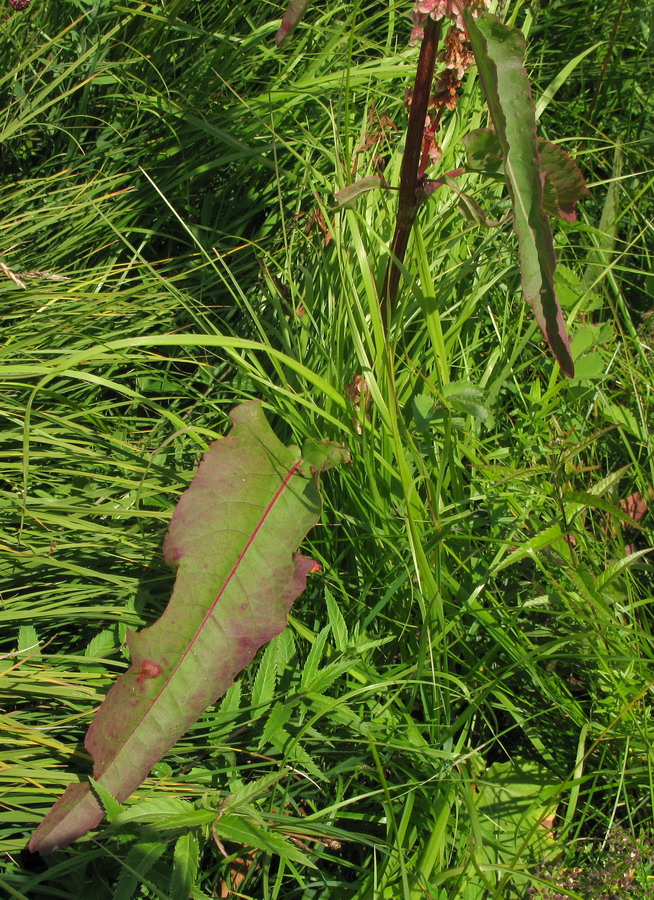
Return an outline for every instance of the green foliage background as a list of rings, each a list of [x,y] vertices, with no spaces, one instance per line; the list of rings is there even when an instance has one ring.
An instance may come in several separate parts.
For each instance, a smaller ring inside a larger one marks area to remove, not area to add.
[[[273,48],[281,9],[274,5],[213,2],[34,2],[26,13],[3,12],[0,56],[3,307],[0,535],[3,568],[0,793],[1,886],[13,897],[77,898],[92,886],[97,898],[219,896],[228,887],[252,898],[453,898],[551,897],[558,870],[575,866],[613,897],[626,896],[615,829],[631,836],[638,861],[627,895],[650,896],[647,845],[652,829],[651,514],[632,529],[617,501],[654,486],[652,467],[652,71],[653,14],[646,4],[506,3],[500,15],[525,30],[541,132],[576,157],[592,192],[575,224],[556,224],[559,294],[573,342],[577,376],[568,382],[555,371],[520,297],[515,248],[508,227],[483,232],[459,217],[455,195],[437,192],[419,216],[389,352],[376,305],[395,213],[393,194],[369,192],[350,211],[333,211],[333,191],[380,169],[396,185],[416,49],[408,48],[407,5],[317,4],[285,47]],[[295,606],[289,626],[153,772],[131,804],[109,811],[108,827],[39,866],[21,855],[31,832],[66,784],[90,769],[82,738],[112,679],[127,667],[124,632],[156,620],[172,584],[160,554],[167,521],[205,446],[226,430],[228,409],[244,397],[259,397],[282,440],[325,437],[348,443],[353,463],[324,478],[325,513],[305,548],[324,568]],[[443,172],[463,159],[462,135],[487,122],[473,72],[455,111],[442,125]],[[503,219],[507,198],[470,177],[465,186],[494,218]],[[371,403],[352,401],[355,376],[365,376]],[[329,243],[315,223],[320,213],[330,233]],[[579,880],[570,897],[592,889]]]

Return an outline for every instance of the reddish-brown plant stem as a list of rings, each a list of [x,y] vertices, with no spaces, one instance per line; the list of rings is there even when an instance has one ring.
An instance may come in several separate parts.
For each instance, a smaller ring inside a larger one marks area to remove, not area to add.
[[[400,266],[404,259],[412,226],[415,220],[419,204],[417,193],[419,178],[418,174],[426,119],[441,29],[441,23],[428,18],[425,25],[410,108],[404,152],[401,169],[397,217],[392,244],[392,253],[387,266],[380,301],[380,308],[383,322],[388,327],[397,296],[401,272]]]

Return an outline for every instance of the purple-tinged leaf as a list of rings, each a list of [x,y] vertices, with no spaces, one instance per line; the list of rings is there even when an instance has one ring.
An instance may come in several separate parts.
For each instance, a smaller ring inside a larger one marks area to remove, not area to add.
[[[575,222],[577,217],[575,208],[576,202],[589,195],[584,178],[579,168],[569,156],[559,147],[541,138],[538,142],[538,148],[541,171],[544,175],[544,208],[546,213],[557,216],[569,222]]]
[[[334,198],[338,207],[351,207],[353,203],[361,194],[374,189],[384,188],[389,190],[391,189],[384,178],[380,176],[368,176],[348,185],[335,193]]]
[[[180,498],[164,542],[164,558],[178,570],[172,596],[160,620],[139,633],[129,633],[127,640],[132,659],[131,668],[115,682],[90,727],[84,744],[94,760],[93,779],[121,803],[131,795],[151,769],[198,717],[226,691],[238,673],[250,662],[259,647],[283,630],[292,601],[305,589],[307,575],[318,567],[316,562],[294,552],[310,527],[318,521],[321,506],[316,477],[324,468],[347,457],[343,448],[311,442],[306,461],[295,446],[285,447],[273,434],[258,402],[250,401],[235,408],[231,415],[233,428],[228,436],[211,444],[191,485]],[[89,783],[70,784],[33,835],[29,849],[43,855],[67,845],[100,823],[104,812]]]
[[[310,0],[290,0],[286,8],[283,16],[281,25],[275,37],[275,43],[278,47],[288,34],[293,30],[300,20]]]
[[[575,372],[561,310],[556,295],[554,281],[556,262],[549,220],[543,208],[543,189],[537,143],[535,111],[529,81],[524,65],[525,42],[521,31],[505,25],[495,16],[482,12],[476,20],[468,7],[463,14],[477,64],[480,78],[502,151],[506,179],[513,206],[513,225],[518,241],[522,287],[525,298],[532,307],[537,321],[563,371],[571,377]]]

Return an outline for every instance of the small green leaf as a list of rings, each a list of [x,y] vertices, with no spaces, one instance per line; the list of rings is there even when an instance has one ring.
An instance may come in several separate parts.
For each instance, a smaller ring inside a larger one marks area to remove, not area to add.
[[[321,441],[308,438],[304,443],[302,449],[302,470],[304,474],[310,477],[315,474],[321,474],[329,469],[349,461],[349,452],[344,445],[329,441]]]
[[[349,642],[347,625],[339,606],[329,590],[325,588],[325,596],[329,620],[336,649],[340,652],[346,652]]]
[[[453,409],[481,420],[485,422],[491,412],[484,403],[484,392],[479,388],[465,381],[460,382],[451,382],[443,387],[443,395],[446,399],[448,403]]]
[[[349,185],[335,193],[334,197],[337,207],[346,207],[351,208],[355,200],[362,194],[371,190],[380,188],[391,189],[383,177],[377,176],[369,176],[361,179]]]
[[[38,635],[35,629],[32,625],[24,625],[19,628],[18,634],[17,651],[20,653],[30,653],[33,655],[39,655],[39,640]]]
[[[115,822],[123,810],[122,804],[118,802],[114,796],[103,786],[91,778],[90,782],[94,792],[100,801],[104,809],[107,818],[109,822]]]
[[[304,692],[310,690],[317,675],[324,653],[324,647],[330,632],[330,626],[327,626],[319,632],[315,639],[302,671],[301,688]]]
[[[595,380],[605,375],[606,371],[606,361],[600,352],[594,351],[593,352],[585,354],[579,358],[575,358],[575,373],[573,381],[576,384],[585,380]]]
[[[417,429],[422,432],[426,432],[429,428],[435,409],[435,402],[434,397],[430,394],[422,394],[414,397],[412,401],[413,409],[413,416]]]
[[[117,641],[115,629],[109,628],[102,631],[95,635],[84,650],[84,656],[96,659],[102,659],[110,655],[117,646]]]
[[[254,683],[252,693],[252,704],[255,708],[268,705],[273,698],[276,684],[277,674],[277,654],[275,644],[276,637],[268,645],[261,659]]]
[[[199,863],[199,849],[197,836],[190,832],[181,836],[176,842],[173,857],[173,868],[170,886],[171,900],[188,900],[196,879]]]

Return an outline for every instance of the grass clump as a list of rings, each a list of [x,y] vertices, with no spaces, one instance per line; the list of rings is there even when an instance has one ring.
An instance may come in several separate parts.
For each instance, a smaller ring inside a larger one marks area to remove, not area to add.
[[[334,211],[331,195],[355,178],[379,173],[397,185],[406,117],[403,98],[416,66],[403,7],[313,6],[283,51],[273,47],[281,10],[269,5],[80,2],[31,4],[3,19],[2,62],[3,342],[2,651],[1,885],[12,896],[73,898],[93,884],[97,897],[438,898],[596,896],[648,895],[652,805],[650,492],[652,487],[651,238],[652,228],[650,21],[644,8],[627,17],[619,3],[601,17],[582,4],[507,5],[501,14],[528,32],[530,68],[545,137],[562,143],[584,169],[591,191],[577,222],[557,225],[557,287],[572,339],[576,378],[559,377],[526,316],[509,226],[484,231],[460,218],[455,195],[439,192],[419,211],[389,336],[378,307],[395,215],[394,195],[370,191],[351,209]],[[260,398],[282,440],[324,437],[348,443],[352,464],[325,477],[325,514],[305,548],[324,568],[293,609],[289,628],[265,649],[218,705],[207,712],[106,827],[30,872],[21,853],[34,827],[67,783],[89,770],[83,736],[110,683],[128,666],[124,633],[154,621],[165,607],[172,579],[161,558],[161,543],[174,506],[209,441],[225,433],[228,409],[247,396]],[[468,76],[457,109],[441,123],[442,172],[461,164],[461,135],[486,122],[477,82]],[[492,191],[479,198],[493,218],[503,219],[505,199]]]

